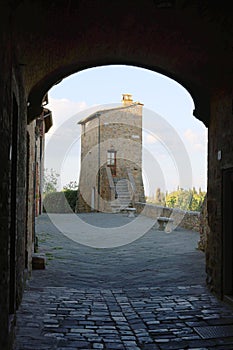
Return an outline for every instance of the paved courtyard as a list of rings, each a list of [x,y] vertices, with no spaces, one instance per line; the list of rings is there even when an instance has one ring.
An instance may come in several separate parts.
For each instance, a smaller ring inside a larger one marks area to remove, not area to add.
[[[233,349],[233,313],[231,308],[218,300],[205,289],[205,271],[204,254],[196,249],[199,237],[198,233],[176,228],[171,234],[153,229],[151,219],[143,218],[135,223],[135,219],[119,214],[82,214],[78,216],[79,226],[76,221],[77,217],[67,215],[53,215],[50,220],[44,213],[37,221],[37,234],[39,241],[40,252],[45,253],[47,260],[46,270],[34,270],[23,297],[23,301],[17,315],[16,341],[15,350],[38,350],[57,349],[61,350],[90,349]],[[127,239],[123,237],[128,234]]]

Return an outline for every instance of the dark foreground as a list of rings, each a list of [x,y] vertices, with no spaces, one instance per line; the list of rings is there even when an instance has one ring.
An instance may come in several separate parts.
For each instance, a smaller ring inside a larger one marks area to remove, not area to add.
[[[92,248],[78,244],[67,238],[54,227],[45,214],[37,221],[37,228],[40,244],[40,250],[45,252],[47,257],[46,271],[33,271],[33,275],[25,292],[23,302],[18,313],[17,334],[15,348],[19,350],[38,350],[57,349],[61,350],[88,349],[221,349],[233,349],[233,313],[231,308],[216,299],[205,289],[204,254],[196,250],[198,234],[190,231],[177,230],[169,234],[152,229],[141,238],[130,244],[121,247],[108,249]],[[107,227],[127,223],[131,219],[119,215],[99,214],[83,215],[82,218],[93,224]]]

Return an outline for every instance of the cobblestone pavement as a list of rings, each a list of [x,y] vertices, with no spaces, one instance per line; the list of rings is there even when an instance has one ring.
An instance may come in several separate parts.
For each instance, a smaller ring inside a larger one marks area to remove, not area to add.
[[[204,254],[196,249],[199,238],[199,233],[177,229],[170,234],[152,229],[148,231],[145,235],[129,244],[115,248],[104,249],[85,246],[77,243],[69,239],[54,226],[51,223],[47,216],[44,215],[39,218],[37,228],[40,250],[46,254],[48,265],[45,271],[34,271],[30,284],[32,286],[49,286],[82,288],[99,287],[104,288],[127,287],[131,288],[144,286],[148,287],[199,284],[205,285],[205,269]],[[119,214],[98,214],[80,214],[79,217],[93,225],[105,227],[114,227],[124,225],[135,220]],[[65,221],[68,215],[63,215],[61,219]]]
[[[142,238],[129,245],[109,250],[96,250],[76,244],[68,239],[54,228],[44,214],[38,221],[38,233],[41,250],[46,253],[48,260],[46,271],[33,271],[33,275],[25,291],[23,301],[17,315],[15,350],[40,350],[55,349],[59,350],[90,349],[200,349],[233,349],[233,312],[229,306],[219,301],[209,293],[204,284],[204,255],[195,249],[198,238],[196,233],[178,230],[170,234],[151,230]],[[192,281],[188,276],[192,266]],[[122,222],[130,219],[121,217]],[[167,261],[159,264],[160,259]]]

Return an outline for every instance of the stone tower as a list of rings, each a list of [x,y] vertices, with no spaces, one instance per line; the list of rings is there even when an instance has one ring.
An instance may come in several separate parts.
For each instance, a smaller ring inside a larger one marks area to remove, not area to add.
[[[77,212],[101,211],[106,212],[117,212],[126,207],[133,206],[136,201],[145,202],[144,188],[142,177],[142,114],[143,104],[137,102],[133,102],[132,95],[128,94],[122,94],[122,103],[119,107],[97,111],[79,122],[82,128],[81,145],[81,168],[79,182],[79,190],[76,208]]]

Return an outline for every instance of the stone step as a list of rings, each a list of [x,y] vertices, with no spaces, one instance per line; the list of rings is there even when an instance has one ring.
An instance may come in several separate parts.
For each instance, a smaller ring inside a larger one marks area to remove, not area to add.
[[[111,205],[112,210],[114,213],[119,212],[130,205],[131,203],[131,197],[128,188],[128,180],[126,179],[118,179],[114,181],[115,185],[116,194],[117,196],[116,201],[112,204]]]
[[[111,206],[116,206],[121,205],[126,203],[130,203],[132,201],[130,199],[126,200],[119,200],[118,198],[118,200],[111,204]]]
[[[128,186],[126,187],[120,186],[122,187],[116,187],[116,191],[118,192],[119,191],[128,191]]]
[[[128,194],[118,194],[118,198],[130,198],[130,195]]]

